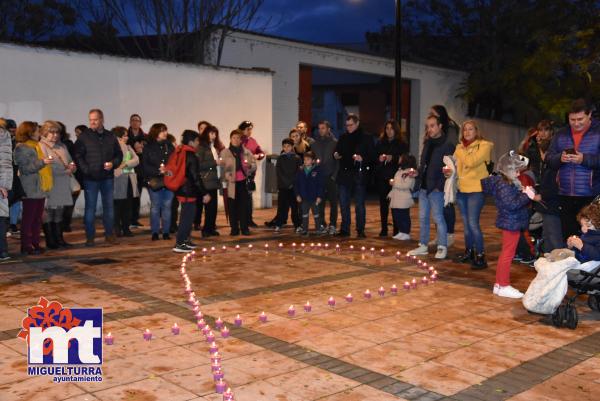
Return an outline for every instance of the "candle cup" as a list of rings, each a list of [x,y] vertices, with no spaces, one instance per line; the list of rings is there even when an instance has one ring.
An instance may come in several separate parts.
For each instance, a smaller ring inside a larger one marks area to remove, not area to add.
[[[354,251],[354,247],[355,249],[354,245],[350,245],[349,248],[350,251]]]
[[[104,337],[104,341],[106,345],[113,345],[114,343],[114,338],[110,332]]]
[[[364,294],[364,298],[367,299],[371,299],[372,295],[369,289],[365,290]]]
[[[221,394],[223,394],[226,388],[226,384],[222,379],[218,379],[216,383],[215,384],[215,389],[216,393]]]
[[[207,323],[202,329],[202,333],[203,335],[207,335],[211,330],[211,328]]]
[[[336,303],[335,299],[331,296],[330,296],[328,300],[328,305],[333,308],[334,306],[335,308]]]
[[[363,254],[366,250],[366,247],[364,246],[361,247],[361,251]]]
[[[204,319],[202,318],[198,320],[197,321],[197,325],[198,329],[202,330],[206,325],[206,323]]]
[[[435,274],[431,274],[430,278],[432,283],[433,282],[434,282],[438,280],[438,278],[437,274],[433,273]]]
[[[218,347],[216,343],[217,342],[212,342],[209,347],[209,353],[214,354],[216,352],[218,352]]]
[[[213,373],[219,370],[222,370],[221,367],[220,363],[212,363],[211,366],[211,370]]]
[[[425,276],[421,279],[421,283],[425,285],[428,285],[429,283],[429,279]]]
[[[152,339],[152,334],[149,329],[146,329],[143,334],[143,336],[144,340],[149,341]]]
[[[370,253],[373,257],[375,254],[375,249],[376,248],[372,247],[370,249]]]
[[[239,314],[238,314],[234,320],[234,324],[238,327],[242,326],[242,320]]]
[[[221,249],[222,249],[223,252],[226,252],[227,250],[227,246],[225,245],[223,245]]]
[[[401,253],[402,252],[398,251],[395,254],[395,258],[397,261],[401,259]]]
[[[287,316],[294,317],[295,315],[295,309],[293,305],[291,305],[288,309],[287,314],[289,315]]]
[[[230,332],[228,328],[225,325],[221,331],[221,334],[222,338],[228,338],[230,336]]]
[[[349,303],[353,302],[353,297],[351,293],[350,293],[346,295],[345,300]]]
[[[211,363],[214,364],[215,362],[220,364],[221,362],[222,357],[221,356],[217,351],[210,356]]]
[[[233,393],[230,388],[226,388],[228,389],[223,393],[223,401],[233,401],[234,399]]]
[[[279,243],[278,246],[279,249],[283,249],[284,248],[284,244],[283,243]]]
[[[307,312],[311,312],[312,308],[312,307],[308,301],[307,302],[304,306],[304,311]]]
[[[248,245],[248,250],[251,251],[252,251],[253,247],[253,245],[251,244]]]
[[[390,290],[391,294],[396,295],[398,294],[398,286],[397,288],[396,284],[393,284]]]
[[[417,287],[417,281],[416,279],[412,279],[411,284],[411,288],[416,289]]]
[[[259,320],[263,323],[267,322],[267,316],[263,310],[259,316]]]
[[[383,297],[385,294],[385,290],[383,286],[379,288],[378,291],[379,296]]]
[[[240,250],[240,246],[239,245],[235,245],[235,250],[238,251]]]
[[[407,281],[406,281],[403,286],[404,289],[406,290],[410,290],[411,286],[409,282]]]
[[[385,256],[385,249],[381,248],[383,249],[380,249],[379,254],[380,252],[380,256],[383,256],[381,257]]]
[[[197,321],[201,319],[203,319],[203,315],[201,311],[200,311],[198,307],[194,307],[194,308],[198,308],[198,309],[195,314],[195,316]]]
[[[176,322],[172,327],[171,330],[172,334],[175,335],[179,335],[180,333],[180,327],[179,327]]]
[[[219,318],[215,321],[215,328],[219,330],[223,328],[224,324],[223,319],[222,321],[221,317],[217,317]]]
[[[213,332],[211,330],[206,336],[205,340],[207,341],[205,342],[211,343],[215,341],[215,336]]]
[[[341,252],[341,248],[339,244],[337,244],[336,243],[335,248],[336,253],[340,253]]]
[[[213,372],[213,378],[216,382],[217,381],[224,378],[224,374],[222,370],[223,369],[216,370],[218,371]]]

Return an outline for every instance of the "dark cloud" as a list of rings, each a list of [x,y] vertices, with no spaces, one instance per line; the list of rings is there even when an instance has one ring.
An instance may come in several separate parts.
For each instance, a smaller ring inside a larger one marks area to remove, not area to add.
[[[266,29],[265,33],[301,40],[323,43],[348,43],[365,42],[365,31],[376,31],[384,24],[394,23],[395,11],[395,0],[266,0],[261,11],[261,19],[271,18],[271,26]]]

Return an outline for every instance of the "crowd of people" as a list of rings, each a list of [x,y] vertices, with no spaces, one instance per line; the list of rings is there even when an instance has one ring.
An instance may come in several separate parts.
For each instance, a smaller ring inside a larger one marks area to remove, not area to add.
[[[381,227],[379,237],[389,237],[388,220],[391,208],[393,240],[411,240],[410,209],[418,198],[419,233],[417,246],[410,255],[427,255],[431,246],[435,246],[435,259],[445,259],[454,241],[455,203],[459,208],[464,225],[465,250],[454,258],[457,262],[470,264],[472,269],[487,269],[484,239],[479,222],[486,194],[494,198],[497,211],[496,226],[502,230],[502,249],[498,260],[494,295],[517,298],[524,295],[510,285],[510,265],[515,260],[530,263],[541,253],[564,247],[576,248],[580,254],[591,255],[593,231],[589,218],[578,216],[579,211],[591,204],[600,191],[600,123],[592,118],[590,106],[582,99],[574,101],[568,115],[568,125],[555,132],[553,123],[545,119],[531,129],[519,149],[501,156],[496,167],[492,161],[493,143],[485,139],[476,121],[454,122],[443,105],[434,105],[425,121],[425,134],[419,157],[410,154],[407,139],[396,120],[388,120],[377,138],[365,132],[357,115],[348,114],[344,131],[337,140],[328,121],[319,121],[314,138],[309,135],[307,123],[300,121],[282,142],[276,165],[278,199],[276,215],[264,224],[278,233],[285,229],[289,216],[297,235],[310,235],[310,213],[314,220],[314,235],[351,236],[351,204],[353,200],[356,237],[365,238],[367,185],[374,184],[378,195]],[[95,246],[95,224],[98,194],[102,202],[102,220],[106,242],[113,245],[119,236],[133,236],[132,228],[140,227],[140,196],[145,187],[150,197],[150,228],[152,241],[168,240],[176,233],[174,252],[191,252],[196,246],[191,239],[192,230],[200,230],[203,238],[220,235],[216,225],[218,197],[222,193],[232,236],[251,235],[250,229],[257,226],[253,218],[253,196],[257,167],[266,154],[252,135],[253,123],[245,120],[229,133],[229,146],[221,141],[218,128],[204,120],[193,130],[185,130],[178,145],[164,123],[154,123],[147,134],[142,129],[142,116],[133,113],[128,128],[121,126],[106,130],[102,110],[91,109],[88,126],[75,127],[76,141],[71,143],[63,123],[48,120],[41,125],[26,120],[17,126],[13,120],[0,119],[0,259],[7,259],[6,233],[13,236],[20,232],[21,252],[27,255],[41,254],[40,234],[43,230],[47,249],[69,247],[62,234],[71,230],[72,209],[82,189],[85,199],[86,246]],[[534,214],[540,219],[541,231],[530,227]],[[435,239],[430,238],[431,217],[436,227]],[[21,228],[16,228],[21,214]],[[338,230],[338,207],[341,220]],[[578,236],[583,226],[585,235]]]

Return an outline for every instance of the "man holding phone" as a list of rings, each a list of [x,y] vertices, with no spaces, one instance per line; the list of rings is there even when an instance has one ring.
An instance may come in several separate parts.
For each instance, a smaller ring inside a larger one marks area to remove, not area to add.
[[[568,115],[569,125],[557,133],[552,140],[546,159],[550,167],[558,170],[558,176],[562,229],[565,238],[579,233],[580,226],[576,219],[577,213],[600,193],[600,122],[592,119],[591,106],[583,99],[577,99],[572,104]]]

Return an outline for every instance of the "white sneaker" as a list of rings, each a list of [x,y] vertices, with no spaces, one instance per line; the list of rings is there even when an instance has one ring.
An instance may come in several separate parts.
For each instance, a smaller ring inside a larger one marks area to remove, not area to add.
[[[436,236],[433,240],[429,241],[428,246],[437,246],[438,242],[437,234]]]
[[[450,247],[454,245],[455,241],[455,235],[453,234],[447,234],[447,247]]]
[[[410,235],[405,233],[400,232],[391,238],[404,241],[406,240],[410,240]]]
[[[440,245],[437,247],[437,251],[434,257],[437,259],[445,259],[447,255],[447,247],[445,247]]]
[[[416,248],[408,252],[408,255],[413,256],[423,255],[427,255],[428,253],[428,246],[424,244],[420,243],[418,244],[420,245]]]
[[[328,228],[328,233],[331,235],[335,235],[337,232],[336,227],[332,225],[331,224]]]
[[[494,295],[498,295],[498,292],[500,288],[500,285],[496,283],[495,282],[493,289],[493,293]]]
[[[522,298],[524,295],[523,293],[513,287],[509,285],[507,286],[498,286],[498,291],[494,294],[502,297],[518,299]]]

